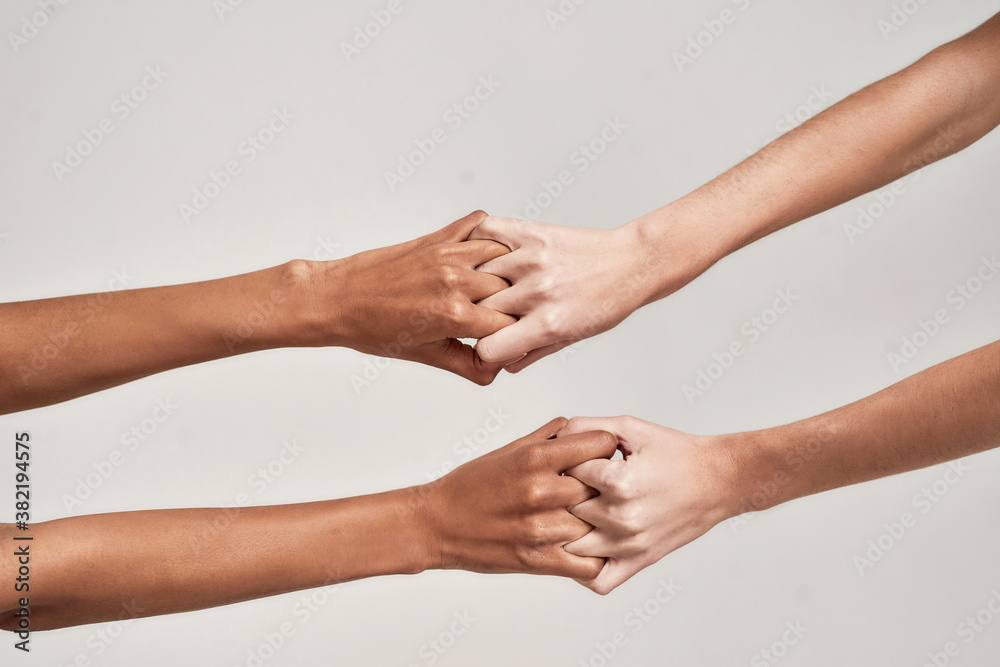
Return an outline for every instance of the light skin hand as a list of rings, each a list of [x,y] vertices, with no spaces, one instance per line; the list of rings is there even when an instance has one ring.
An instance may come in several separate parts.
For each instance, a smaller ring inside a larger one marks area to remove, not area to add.
[[[974,31],[936,49],[906,69],[864,88],[820,113],[698,189],[611,232],[490,217],[471,237],[495,239],[510,247],[512,252],[479,268],[507,279],[515,286],[481,303],[522,318],[520,322],[480,341],[480,356],[490,361],[503,361],[513,373],[567,345],[615,326],[637,308],[672,294],[729,254],[769,234],[883,186],[967,147],[1000,124],[1000,18],[998,14]]]
[[[552,440],[567,420],[557,419],[507,446],[462,465],[439,480],[420,486],[353,498],[277,506],[125,512],[74,517],[33,524],[25,531],[0,523],[0,542],[13,545],[12,536],[30,536],[30,617],[32,630],[44,630],[118,619],[184,612],[379,575],[418,573],[428,569],[464,569],[477,572],[557,575],[587,580],[600,573],[604,558],[570,555],[562,546],[585,535],[592,527],[566,511],[593,495],[593,490],[562,472],[588,459],[612,456],[616,445],[608,433],[585,433]],[[16,630],[20,595],[12,585],[0,588],[0,629]],[[13,546],[0,552],[0,581],[14,582],[19,562]]]
[[[472,232],[471,239],[491,239],[506,245],[512,251],[480,265],[479,271],[504,277],[513,286],[478,302],[480,306],[517,316],[518,322],[482,339],[477,347],[480,356],[487,361],[504,363],[508,371],[515,372],[568,345],[612,328],[645,302],[649,290],[647,256],[639,244],[639,238],[628,229],[602,230],[567,227],[538,222],[489,216]]]
[[[629,417],[607,418],[573,418],[559,436],[597,429],[615,434],[626,460],[588,460],[567,472],[601,494],[571,509],[572,513],[596,529],[565,549],[579,556],[608,557],[607,565],[593,581],[583,583],[596,592],[607,593],[645,567],[700,536],[721,521],[749,511],[759,511],[804,496],[962,458],[1000,445],[1000,342],[992,343],[921,372],[864,399],[799,422],[757,431],[714,436],[693,436]]]
[[[601,494],[570,509],[573,514],[594,526],[594,530],[566,547],[566,551],[579,556],[607,556],[607,563],[595,579],[582,583],[595,592],[606,594],[638,572],[674,550],[701,536],[719,522],[731,516],[732,496],[727,480],[732,478],[732,465],[725,451],[714,446],[711,438],[691,435],[628,416],[609,418],[573,418],[559,434],[559,438],[597,428],[615,435],[624,460],[593,459],[576,466],[566,472]]]

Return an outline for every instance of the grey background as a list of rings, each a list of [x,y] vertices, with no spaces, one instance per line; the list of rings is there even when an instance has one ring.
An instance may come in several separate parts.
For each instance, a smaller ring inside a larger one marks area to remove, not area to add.
[[[221,17],[211,2],[72,2],[15,51],[8,36],[40,9],[34,1],[9,0],[1,6],[0,301],[99,291],[122,269],[141,287],[219,277],[305,257],[343,256],[422,235],[476,208],[516,217],[608,118],[621,118],[628,130],[541,215],[545,221],[611,228],[683,195],[778,135],[777,122],[807,102],[814,85],[832,92],[828,105],[967,31],[1000,9],[997,1],[905,3],[916,11],[897,31],[882,34],[895,6],[889,1],[811,2],[587,2],[553,29],[546,15],[558,2],[411,2],[349,63],[340,49],[386,2],[290,3],[250,0]],[[719,433],[779,424],[853,401],[928,366],[998,338],[1000,281],[991,282],[960,312],[947,301],[948,292],[974,275],[982,256],[1000,252],[996,184],[1000,139],[995,133],[957,156],[920,172],[864,234],[850,242],[844,228],[879,200],[873,193],[768,238],[725,260],[680,293],[635,314],[615,330],[482,389],[443,372],[395,361],[358,392],[351,384],[371,360],[344,349],[274,351],[175,371],[54,407],[0,418],[0,434],[12,453],[14,431],[32,431],[35,519],[122,510],[227,505],[245,491],[260,505],[356,495],[414,484],[459,457],[452,445],[466,436],[481,438],[484,450],[504,444],[555,416],[630,414],[694,433]],[[562,579],[438,572],[354,582],[323,594],[305,619],[300,592],[208,611],[34,635],[30,657],[14,652],[9,634],[2,642],[3,664],[242,665],[286,621],[295,631],[265,665],[601,665],[600,646],[621,630],[628,640],[607,664],[757,665],[790,621],[808,629],[779,661],[788,665],[922,665],[950,639],[962,649],[948,664],[991,665],[1000,646],[1000,618],[967,639],[957,627],[1000,589],[1000,457],[989,452],[967,460],[969,471],[924,515],[913,497],[943,477],[945,466],[827,493],[716,528],[603,598]],[[296,118],[201,214],[186,223],[177,210],[268,121],[274,108],[287,108]],[[487,75],[502,84],[401,187],[390,193],[384,175]],[[790,289],[800,299],[692,406],[681,391],[773,301],[776,289]],[[155,409],[157,398],[179,407],[89,498],[69,510],[63,500]],[[938,308],[948,308],[953,318],[910,362],[894,370],[886,358]],[[51,165],[105,116],[116,129],[61,183]],[[727,7],[736,17],[694,63],[679,71],[672,57]],[[907,510],[918,522],[863,576],[854,562]],[[110,105],[140,82],[148,65],[170,74],[124,121],[114,116]],[[306,450],[259,494],[249,477],[276,458],[289,438]],[[443,654],[428,652],[429,640],[445,641],[456,612],[476,620]],[[682,588],[666,606],[651,603],[663,579]],[[499,430],[482,438],[491,408],[510,415]],[[635,631],[634,607],[647,605],[658,612]]]

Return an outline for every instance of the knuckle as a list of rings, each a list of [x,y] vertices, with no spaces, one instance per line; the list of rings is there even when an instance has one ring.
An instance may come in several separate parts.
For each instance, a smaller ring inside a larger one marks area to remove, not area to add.
[[[642,516],[638,509],[632,506],[628,506],[619,510],[615,521],[623,531],[630,535],[640,537],[643,529],[643,523]]]
[[[547,274],[542,274],[536,278],[535,290],[538,296],[545,300],[555,301],[557,298],[557,289],[559,284],[556,278]],[[540,264],[537,268],[543,268],[545,264]]]
[[[545,515],[540,515],[536,514],[522,519],[522,544],[528,546],[537,551],[543,550],[554,542],[558,531],[551,523]]]
[[[524,502],[529,508],[536,509],[541,509],[545,507],[550,503],[551,497],[551,491],[548,486],[540,480],[535,479],[529,482],[527,487],[524,492]]]
[[[632,481],[627,473],[619,473],[617,474],[610,474],[605,481],[605,485],[610,495],[619,498],[630,498],[633,490]]]
[[[436,270],[437,274],[436,279],[438,283],[448,291],[453,291],[460,287],[462,283],[462,277],[460,272],[457,267],[449,264],[439,264]]]
[[[552,261],[552,254],[550,250],[544,246],[537,249],[532,255],[531,263],[533,268],[538,269],[543,269],[549,267]]]
[[[539,324],[542,331],[545,335],[550,337],[559,335],[561,331],[561,319],[557,313],[552,309],[548,309],[540,315]]]
[[[448,299],[442,303],[439,310],[440,316],[444,321],[452,325],[459,325],[465,322],[467,311],[465,304],[459,300],[453,299]]]

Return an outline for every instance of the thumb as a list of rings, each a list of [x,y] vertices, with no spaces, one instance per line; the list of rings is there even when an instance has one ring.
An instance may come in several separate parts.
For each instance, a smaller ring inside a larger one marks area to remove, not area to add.
[[[421,246],[439,243],[457,243],[467,240],[472,232],[479,226],[482,221],[488,218],[488,214],[481,210],[477,210],[420,239]]]
[[[513,251],[522,245],[519,239],[524,236],[523,232],[530,223],[526,221],[514,218],[507,218],[492,216],[486,216],[470,235],[470,239],[483,239],[492,240],[506,245]]]
[[[449,371],[482,386],[490,384],[495,378],[502,368],[502,363],[490,363],[483,361],[473,347],[463,343],[457,339],[451,338],[430,342],[413,349],[406,357],[411,360]]]

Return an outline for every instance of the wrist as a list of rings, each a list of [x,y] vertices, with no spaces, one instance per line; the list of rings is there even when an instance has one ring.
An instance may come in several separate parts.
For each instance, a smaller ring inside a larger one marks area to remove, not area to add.
[[[753,510],[748,507],[747,494],[749,472],[746,466],[752,461],[746,450],[746,444],[742,437],[742,433],[710,436],[695,436],[698,447],[704,451],[699,457],[701,461],[699,477],[712,494],[709,505],[715,514],[714,524]]]
[[[456,506],[454,496],[449,494],[444,482],[447,476],[425,484],[408,489],[407,510],[413,517],[414,526],[418,526],[421,562],[426,569],[462,569],[462,563],[467,562],[469,555],[460,550],[454,537],[453,523],[461,508]]]
[[[340,282],[334,277],[341,260],[319,261],[295,259],[276,268],[280,273],[280,293],[284,298],[283,316],[284,320],[282,327],[287,346],[302,347],[345,346],[348,337],[338,325],[338,308],[343,304],[331,290]]]
[[[813,419],[768,429],[719,436],[728,459],[732,462],[732,508],[738,513],[766,510],[791,500],[824,490],[823,478],[829,471],[828,456],[835,433],[832,428]]]
[[[722,232],[700,222],[700,218],[678,201],[632,220],[620,229],[629,234],[642,257],[643,264],[640,269],[648,277],[645,304],[664,298],[691,282],[732,250],[732,240],[727,238]]]
[[[398,574],[417,574],[429,569],[436,569],[440,567],[440,556],[438,532],[434,523],[428,519],[431,494],[431,483],[388,492],[383,494],[388,503],[391,518],[389,527],[392,538],[391,550],[395,553],[397,561],[393,569]]]

